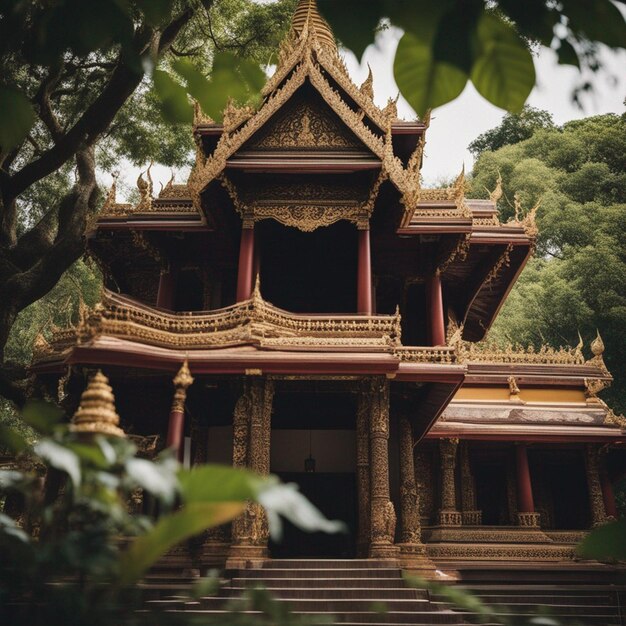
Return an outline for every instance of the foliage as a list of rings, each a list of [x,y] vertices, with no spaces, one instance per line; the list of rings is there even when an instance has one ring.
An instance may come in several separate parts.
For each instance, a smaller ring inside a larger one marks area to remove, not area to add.
[[[274,477],[261,477],[245,470],[209,465],[185,470],[167,453],[153,462],[136,457],[134,445],[125,439],[96,436],[87,440],[74,435],[61,423],[62,413],[50,405],[38,403],[26,407],[22,419],[38,432],[38,441],[33,446],[13,432],[10,438],[1,433],[2,443],[17,456],[16,468],[0,471],[0,494],[8,496],[4,513],[0,513],[0,605],[11,623],[20,624],[23,617],[30,624],[116,624],[122,607],[128,612],[138,598],[132,588],[152,565],[173,546],[194,536],[211,527],[230,521],[244,510],[247,501],[257,501],[267,509],[273,539],[280,538],[281,515],[302,528],[335,532],[343,530],[343,523],[326,520],[292,485],[283,485]],[[159,515],[130,513],[128,502],[138,489],[151,496]],[[265,601],[265,611],[280,613],[281,609]]]
[[[420,116],[425,115],[426,111],[455,99],[470,80],[481,95],[493,104],[513,113],[519,113],[535,83],[535,71],[531,49],[542,45],[556,50],[560,64],[572,65],[582,70],[598,71],[601,67],[598,43],[617,49],[626,49],[626,23],[618,7],[610,0],[570,0],[558,3],[542,0],[521,3],[517,0],[456,0],[404,2],[399,0],[368,0],[367,4],[358,0],[319,0],[318,4],[340,40],[360,58],[384,18],[404,30],[395,58],[394,70],[396,81],[403,95]],[[573,98],[578,102],[580,92],[592,90],[593,84],[586,79],[573,93]]]
[[[616,381],[605,395],[617,412],[626,410],[626,382],[623,372],[622,356],[626,347],[626,257],[623,246],[626,230],[626,121],[617,115],[609,114],[566,123],[562,128],[539,128],[529,139],[509,145],[494,151],[484,151],[475,164],[472,183],[472,195],[483,196],[496,185],[498,174],[502,174],[504,197],[500,204],[501,217],[506,220],[513,216],[513,193],[518,192],[523,205],[528,208],[540,202],[538,213],[539,236],[536,256],[524,271],[508,298],[488,337],[500,343],[547,344],[555,346],[577,344],[579,331],[589,344],[598,328],[606,345],[605,360]]]
[[[529,138],[540,128],[551,129],[556,128],[549,112],[534,108],[529,105],[525,105],[520,113],[507,113],[498,127],[489,130],[479,136],[469,145],[469,149],[476,157],[486,150],[494,151],[506,145],[514,144]]]

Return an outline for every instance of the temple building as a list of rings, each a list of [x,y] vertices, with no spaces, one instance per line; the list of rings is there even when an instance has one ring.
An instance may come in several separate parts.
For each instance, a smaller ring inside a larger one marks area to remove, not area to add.
[[[83,311],[78,326],[58,331],[51,341],[39,340],[33,366],[41,380],[77,399],[92,374],[101,369],[114,391],[122,428],[153,451],[172,446],[183,463],[222,462],[293,481],[329,517],[347,522],[349,535],[307,535],[290,526],[282,543],[272,544],[263,510],[253,503],[238,521],[204,535],[198,558],[202,566],[250,567],[277,558],[390,560],[409,570],[432,571],[466,560],[561,562],[573,558],[576,544],[588,530],[617,515],[611,483],[625,470],[619,448],[626,440],[626,419],[615,415],[597,394],[612,381],[603,360],[604,345],[599,334],[589,346],[592,358],[583,357],[583,345],[560,349],[495,348],[483,339],[533,251],[537,235],[534,210],[517,210],[514,220],[501,224],[496,205],[502,194],[499,184],[488,199],[469,199],[463,171],[448,189],[422,189],[419,173],[430,119],[402,121],[392,100],[382,110],[373,101],[372,75],[360,87],[352,83],[331,32],[312,0],[301,0],[258,107],[229,105],[220,124],[196,111],[193,132],[197,148],[195,165],[186,184],[169,183],[155,195],[149,171],[138,178],[139,203],[117,203],[115,183],[88,238],[89,254],[101,267],[105,285],[100,305]]]

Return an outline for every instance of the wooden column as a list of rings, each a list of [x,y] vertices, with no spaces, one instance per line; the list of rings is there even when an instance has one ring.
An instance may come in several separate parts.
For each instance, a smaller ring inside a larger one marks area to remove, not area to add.
[[[516,468],[518,521],[518,525],[535,527],[540,525],[540,516],[535,511],[531,479],[526,445],[521,443],[515,445],[516,463]]]
[[[247,467],[262,475],[268,475],[270,470],[271,415],[274,389],[272,382],[259,377],[247,381],[244,394],[237,403],[233,418],[233,466],[238,467]],[[268,554],[267,546],[269,538],[269,530],[267,518],[262,506],[256,503],[248,502],[245,513],[233,523],[233,536],[226,567],[236,569],[244,567],[250,563],[259,563],[266,559]]]
[[[612,484],[610,478],[606,465],[606,459],[605,454],[601,454],[599,461],[600,463],[599,473],[604,502],[604,505],[607,518],[614,520],[618,518],[618,514],[617,507]]]
[[[370,558],[389,559],[397,558],[399,550],[394,544],[396,523],[396,516],[393,504],[390,500],[388,442],[389,444],[389,384],[386,379],[374,378],[371,385],[370,402],[370,451],[371,519],[371,535]]]
[[[482,522],[482,512],[477,510],[477,506],[475,488],[475,481],[471,469],[469,450],[469,442],[465,441],[461,443],[461,498],[462,520],[464,525],[480,525]]]
[[[174,309],[175,278],[173,268],[171,267],[161,269],[158,288],[156,306],[163,309],[170,310]]]
[[[166,443],[167,447],[173,449],[179,461],[182,461],[183,448],[182,446],[184,435],[185,403],[187,394],[187,390],[194,380],[191,374],[186,360],[173,380],[175,391],[170,413]]]
[[[247,300],[251,297],[252,293],[254,277],[254,261],[255,257],[254,248],[254,224],[248,225],[244,224],[242,228],[239,254],[238,277],[236,297],[237,302],[241,302]]]
[[[403,567],[411,570],[416,574],[418,569],[423,576],[431,576],[435,569],[435,565],[426,557],[426,550],[421,540],[420,497],[417,486],[414,459],[414,440],[412,427],[407,418],[400,418],[400,490],[401,526],[400,559]]]
[[[434,346],[445,345],[446,343],[444,317],[443,299],[441,279],[439,275],[434,273],[425,282],[426,298],[428,306],[429,330],[430,343]]]
[[[591,519],[593,528],[603,524],[607,521],[607,517],[601,483],[599,467],[599,447],[595,444],[588,444],[585,450],[587,479],[589,495]]]
[[[371,513],[370,488],[370,452],[369,448],[370,400],[367,388],[362,388],[358,398],[356,429],[356,448],[358,516],[357,556],[361,558],[368,558],[371,535],[371,525],[370,521]]]
[[[357,288],[357,313],[365,315],[372,315],[372,283],[371,260],[370,237],[369,227],[366,229],[358,229],[358,265]]]
[[[456,482],[455,478],[456,456],[458,445],[458,439],[442,439],[439,444],[440,448],[441,496],[441,508],[439,512],[439,524],[443,526],[454,526],[461,525],[462,521],[461,513],[457,510],[456,501]]]

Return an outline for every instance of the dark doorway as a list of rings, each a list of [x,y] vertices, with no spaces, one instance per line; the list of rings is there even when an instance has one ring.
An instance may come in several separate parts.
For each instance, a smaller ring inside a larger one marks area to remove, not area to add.
[[[357,229],[352,223],[342,222],[310,232],[302,232],[294,228],[282,226],[271,219],[258,224],[256,234],[260,250],[261,289],[263,297],[277,307],[296,313],[354,313],[356,309],[357,258]]]
[[[355,475],[351,473],[281,473],[280,478],[285,482],[293,482],[298,484],[302,493],[320,510],[330,519],[342,520],[349,528],[348,534],[307,533],[300,530],[288,522],[285,522],[283,537],[279,543],[270,542],[270,551],[272,558],[354,558],[356,553],[357,516],[356,485]]]
[[[547,481],[547,485],[553,501],[553,527],[557,529],[572,530],[590,528],[590,517],[586,474],[582,454],[578,451],[560,453],[558,460],[545,464],[545,471],[541,479]]]
[[[482,525],[506,525],[509,521],[508,516],[507,481],[506,462],[491,461],[479,461],[475,464],[474,471],[477,503],[478,509],[482,511]]]

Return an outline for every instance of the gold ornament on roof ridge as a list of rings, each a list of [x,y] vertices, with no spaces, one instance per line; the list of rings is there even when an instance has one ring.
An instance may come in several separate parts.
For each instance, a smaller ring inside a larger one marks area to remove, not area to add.
[[[81,396],[80,405],[73,417],[70,426],[70,431],[77,433],[92,434],[100,434],[109,436],[124,437],[126,433],[119,427],[120,419],[115,407],[115,399],[107,377],[99,370],[89,381],[87,387]]]

